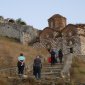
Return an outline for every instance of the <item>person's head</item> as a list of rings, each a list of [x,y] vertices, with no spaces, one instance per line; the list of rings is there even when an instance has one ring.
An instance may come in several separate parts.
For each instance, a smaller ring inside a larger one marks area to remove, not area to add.
[[[36,58],[40,58],[40,56],[36,56]]]
[[[51,51],[55,51],[54,47],[53,49],[52,47]]]
[[[62,49],[58,50],[61,52],[62,52]]]
[[[20,53],[20,56],[23,56],[23,53]]]

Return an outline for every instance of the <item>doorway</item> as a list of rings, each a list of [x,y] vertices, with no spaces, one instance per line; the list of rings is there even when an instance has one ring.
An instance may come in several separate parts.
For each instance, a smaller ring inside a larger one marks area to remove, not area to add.
[[[73,53],[73,47],[70,48],[70,53]]]

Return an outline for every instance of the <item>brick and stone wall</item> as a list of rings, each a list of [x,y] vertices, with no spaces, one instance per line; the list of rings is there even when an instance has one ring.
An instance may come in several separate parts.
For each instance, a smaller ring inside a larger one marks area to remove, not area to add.
[[[50,28],[58,30],[62,30],[66,25],[66,18],[58,14],[53,15],[50,19],[49,17],[48,22]]]
[[[65,37],[61,38],[64,40],[62,41],[63,47],[63,53],[65,54],[69,54],[70,52],[70,48],[74,49],[73,50],[73,53],[76,54],[81,54],[81,45],[79,36],[73,36],[73,39],[70,39],[74,41],[70,41],[70,44]]]

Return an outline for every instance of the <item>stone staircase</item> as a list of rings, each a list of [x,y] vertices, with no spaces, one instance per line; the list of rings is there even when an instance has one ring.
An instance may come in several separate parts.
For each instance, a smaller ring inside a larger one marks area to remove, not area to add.
[[[28,69],[30,68],[28,67],[29,68],[25,68],[25,76],[24,74],[23,78],[20,78],[17,73],[17,67],[2,69],[0,71],[0,76],[5,78],[10,82],[13,84],[10,85],[14,84],[12,85],[23,85],[28,82],[28,84],[25,85],[28,85],[29,84],[29,81],[31,81],[33,82],[30,82],[30,85],[39,85],[37,84],[42,85],[45,85],[43,84],[49,85],[47,84],[52,85],[52,82],[54,84],[56,80],[56,79],[60,79],[61,77],[61,72],[63,65],[64,64],[59,64],[59,63],[52,66],[48,63],[44,63],[42,67],[41,75],[41,79],[40,80],[36,80],[34,76],[33,77],[32,69]],[[36,84],[32,84],[34,81]],[[15,81],[17,82],[12,83],[14,82],[11,81]],[[32,68],[32,64],[31,67]],[[24,80],[24,84],[23,82]]]
[[[52,66],[48,63],[43,63],[42,69],[41,72],[41,79],[39,80],[37,80],[34,76],[32,71],[31,71],[26,75],[28,75],[28,79],[29,78],[32,80],[34,80],[32,81],[36,83],[33,85],[58,85],[56,84],[59,79],[62,79],[61,74],[61,70],[62,72],[63,66],[65,64],[61,63],[63,64],[57,63],[56,64]]]
[[[58,63],[54,64],[56,65],[51,66],[48,62],[44,62],[42,67],[41,74],[41,79],[40,80],[36,80],[34,76],[33,75],[32,68],[33,64],[31,63],[30,65],[26,65],[25,71],[25,75],[22,80],[21,77],[20,79],[17,73],[17,67],[2,69],[0,69],[0,77],[3,77],[1,76],[8,78],[10,80],[16,80],[18,82],[19,79],[21,83],[23,79],[26,81],[28,82],[32,80],[34,80],[32,81],[37,83],[37,85],[39,84],[40,85],[58,85],[56,84],[57,80],[62,79],[63,80],[62,74],[63,75],[65,79],[65,76],[68,80],[69,76],[68,73],[69,75],[69,70],[71,66],[72,60],[72,56],[74,55],[70,54],[67,55],[65,55],[66,59],[66,62],[63,58],[63,63],[62,64]],[[46,83],[50,83],[51,84],[46,84]],[[40,84],[43,83],[45,84]]]
[[[61,63],[63,64],[57,63],[56,64],[51,66],[51,64],[46,62],[47,63],[43,63],[41,71],[41,80],[44,79],[55,79],[53,80],[60,78],[61,78],[61,72],[63,68],[63,65],[65,64]],[[35,78],[32,71],[30,71],[29,75],[28,73],[29,77]]]
[[[42,71],[41,74],[42,78],[48,78],[52,79],[61,78],[61,71],[63,67],[63,64],[56,63],[56,64],[52,66],[49,64],[43,65]]]

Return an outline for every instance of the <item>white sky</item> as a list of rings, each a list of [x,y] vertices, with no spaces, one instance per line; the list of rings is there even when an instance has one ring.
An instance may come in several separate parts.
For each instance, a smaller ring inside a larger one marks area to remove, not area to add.
[[[0,0],[0,16],[2,16],[6,18],[13,18],[15,19],[20,18],[25,21],[28,25],[32,25],[34,27],[39,29],[43,29],[48,26],[48,20],[47,22],[48,18],[49,18],[53,15],[55,14],[59,14],[65,16],[67,18],[67,22],[70,23],[76,24],[77,23],[85,23],[85,0]]]

